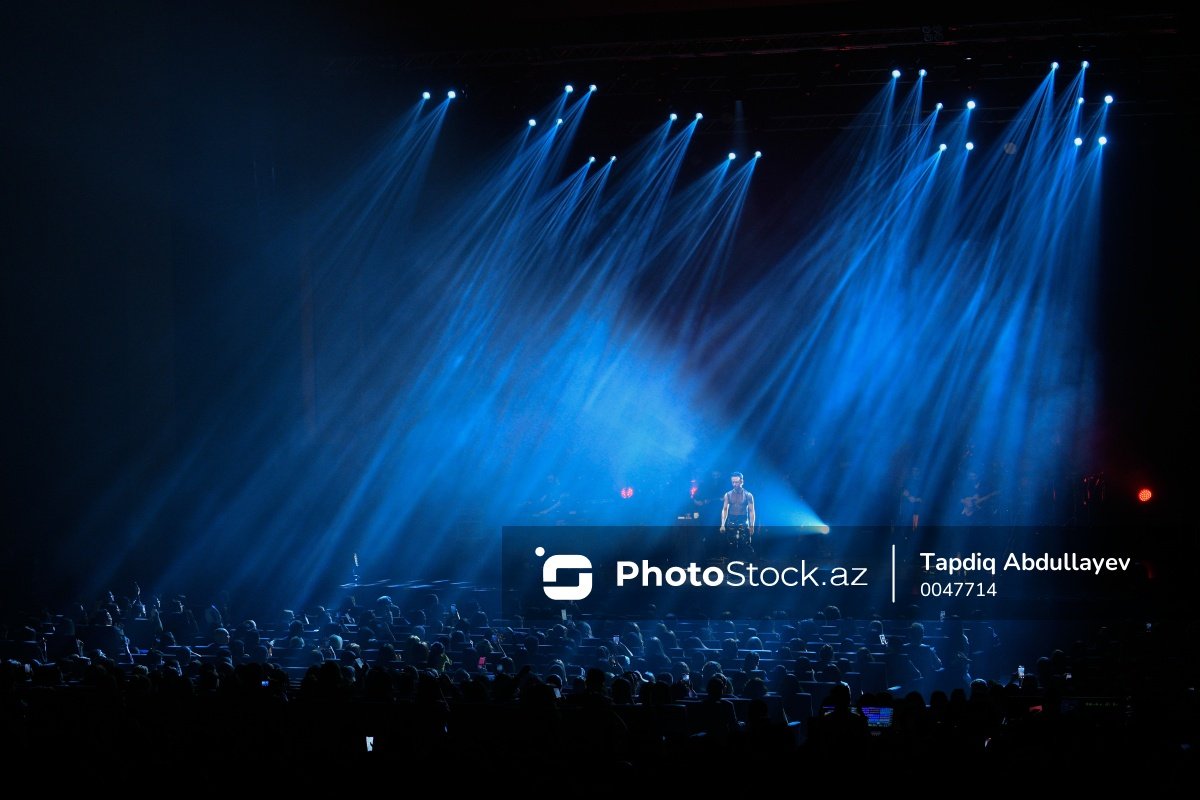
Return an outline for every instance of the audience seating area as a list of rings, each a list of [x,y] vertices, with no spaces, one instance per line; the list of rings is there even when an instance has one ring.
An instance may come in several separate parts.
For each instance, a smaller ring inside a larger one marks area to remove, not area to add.
[[[582,761],[625,771],[660,773],[731,756],[763,765],[869,758],[888,762],[949,753],[970,760],[1019,757],[1039,763],[1088,754],[1176,763],[1193,759],[1194,665],[1171,658],[1173,630],[1136,623],[1088,623],[1078,635],[1045,650],[1031,623],[1028,641],[1002,637],[996,624],[980,620],[851,620],[829,607],[806,619],[579,619],[542,621],[493,617],[473,603],[461,614],[444,610],[435,596],[403,609],[384,596],[368,610],[353,603],[271,614],[273,620],[238,617],[215,607],[189,608],[181,598],[170,610],[109,597],[93,608],[19,615],[8,620],[1,641],[4,751],[31,757],[62,751],[112,759],[135,747],[157,765],[186,765],[207,757],[283,768],[309,757],[369,770],[456,764],[463,758],[476,767],[502,768],[539,753],[546,778]]]

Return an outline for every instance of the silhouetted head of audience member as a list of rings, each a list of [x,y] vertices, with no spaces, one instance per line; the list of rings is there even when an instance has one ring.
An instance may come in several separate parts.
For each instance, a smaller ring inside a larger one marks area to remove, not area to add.
[[[706,683],[706,699],[709,701],[714,701],[722,699],[729,691],[729,686],[724,675],[719,673],[712,676]]]
[[[614,703],[620,705],[629,705],[633,703],[634,690],[632,682],[624,677],[617,677],[612,681],[611,688],[611,696]]]

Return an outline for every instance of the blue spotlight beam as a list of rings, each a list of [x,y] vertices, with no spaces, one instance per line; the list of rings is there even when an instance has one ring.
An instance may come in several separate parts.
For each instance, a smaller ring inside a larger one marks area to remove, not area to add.
[[[1089,295],[1086,278],[1096,231],[1084,221],[1068,226],[1074,237],[1086,231],[1073,251],[1061,237],[1058,204],[1065,180],[1073,193],[1083,191],[1060,147],[1064,117],[1046,90],[1037,92],[1003,138],[1024,143],[1017,155],[993,146],[968,177],[962,155],[946,181],[934,179],[935,158],[919,163],[909,155],[911,141],[879,141],[890,132],[885,125],[873,129],[875,138],[852,147],[879,155],[863,164],[850,191],[832,205],[815,240],[803,242],[764,283],[797,289],[754,298],[757,320],[795,319],[797,308],[807,312],[787,343],[767,348],[770,358],[746,360],[744,353],[763,351],[761,343],[779,338],[777,321],[745,325],[750,308],[734,308],[705,351],[718,353],[714,367],[734,388],[742,412],[735,418],[743,429],[788,419],[805,419],[819,438],[838,442],[851,459],[856,446],[902,450],[925,430],[947,431],[947,443],[910,456],[935,470],[935,480],[950,483],[957,465],[951,453],[971,442],[981,462],[1037,463],[1037,469],[1051,469],[1039,448],[1056,425],[1077,425],[1068,408],[1087,409],[1091,382],[1082,315]],[[848,507],[854,483],[889,480],[880,467],[856,460],[849,479],[812,474],[814,488]],[[919,370],[896,353],[897,347],[920,355]],[[1054,341],[1049,312],[1069,335]],[[868,457],[888,465],[891,453],[873,451]],[[1005,404],[1006,394],[1022,392],[1023,402]],[[903,406],[894,392],[904,386]],[[1082,209],[1067,208],[1072,221]],[[890,86],[880,100],[890,100]]]

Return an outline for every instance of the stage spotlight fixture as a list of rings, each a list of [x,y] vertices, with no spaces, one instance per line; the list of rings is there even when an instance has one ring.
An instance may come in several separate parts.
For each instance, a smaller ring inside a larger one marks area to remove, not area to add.
[[[938,148],[940,152],[944,152],[947,148],[948,147],[945,143],[941,143]]]
[[[537,124],[535,119],[531,118],[528,122],[529,127],[533,127]]]
[[[1085,60],[1081,62],[1081,69],[1085,69],[1089,68],[1090,64],[1087,60]]]
[[[1151,490],[1147,488],[1143,488],[1138,491],[1137,496],[1138,500],[1143,503],[1147,502],[1153,497]]]
[[[563,120],[562,118],[558,118],[556,121],[556,125],[562,125],[564,121]]]
[[[454,90],[450,90],[447,94],[447,98],[452,100],[456,98],[457,96],[456,92]]]
[[[967,109],[969,109],[973,110],[976,106],[976,105],[975,101],[971,100],[969,100],[966,105]]]
[[[675,121],[678,119],[678,115],[676,113],[672,113],[668,116],[671,121]]]
[[[900,70],[896,69],[894,69],[891,74],[893,78],[898,78],[902,75],[901,74]]]
[[[1105,104],[1110,104],[1114,101],[1114,97],[1111,95],[1105,95],[1104,100]]]
[[[968,141],[965,146],[965,148],[969,151],[973,150],[974,146],[973,142]]]
[[[568,94],[573,92],[574,88],[572,84],[569,84],[565,85],[564,90]]]
[[[593,156],[592,156],[588,158],[588,163],[594,163],[596,160],[597,159]]]
[[[628,499],[632,498],[634,494],[634,490],[632,486],[627,486],[620,489],[620,496],[624,499]]]
[[[594,84],[590,84],[589,87],[589,92],[593,92],[597,91],[598,86]]]
[[[1083,143],[1083,139],[1080,137],[1075,137],[1073,141],[1074,145],[1077,147],[1081,146]]]
[[[1051,63],[1051,69],[1056,71],[1059,67],[1059,62],[1055,61]]]
[[[422,99],[427,100],[431,99],[431,93],[427,91],[426,91],[422,93]]]
[[[728,155],[728,160],[732,161],[732,160],[736,159],[736,153],[732,152],[731,151]]]
[[[1077,98],[1077,104],[1082,105],[1085,101],[1086,100],[1082,97],[1078,97],[1080,98]]]
[[[1106,136],[1100,136],[1097,141],[1098,141],[1098,144],[1102,146],[1107,144],[1108,140]]]
[[[760,151],[755,151],[754,156],[757,160],[758,159],[762,157],[762,152]]]
[[[610,163],[615,161],[618,158],[614,155],[613,154],[610,158]]]
[[[699,120],[703,119],[703,114],[698,112],[695,116],[695,120]]]
[[[920,77],[924,77],[927,75],[927,71],[923,68],[918,71],[919,78]]]
[[[942,110],[943,108],[943,103],[940,102],[936,103],[935,108],[937,110]]]

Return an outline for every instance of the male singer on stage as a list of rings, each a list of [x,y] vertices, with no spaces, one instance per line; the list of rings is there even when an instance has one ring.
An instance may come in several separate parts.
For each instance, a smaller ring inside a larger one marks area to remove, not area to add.
[[[755,529],[756,521],[756,508],[753,495],[744,489],[744,475],[740,472],[734,472],[731,476],[732,489],[724,494],[720,532],[725,533],[732,527],[735,543],[740,543],[744,533],[745,544],[749,545]]]

